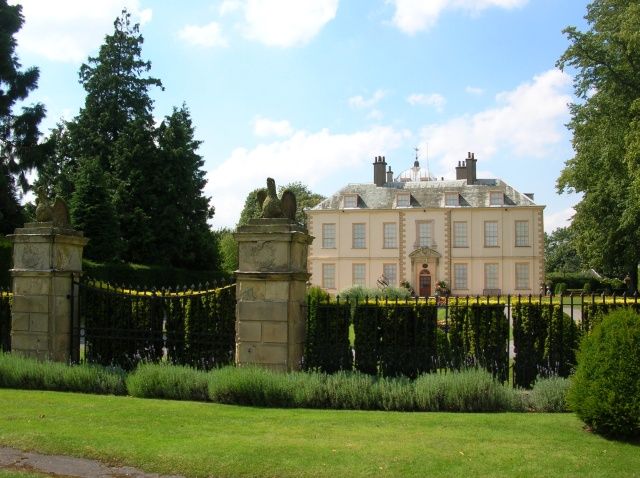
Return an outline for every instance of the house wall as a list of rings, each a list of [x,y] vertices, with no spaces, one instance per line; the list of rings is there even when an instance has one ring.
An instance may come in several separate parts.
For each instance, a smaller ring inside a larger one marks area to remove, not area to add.
[[[433,249],[440,257],[428,259],[433,287],[440,280],[446,281],[452,289],[453,295],[482,294],[486,291],[485,282],[485,264],[498,264],[498,287],[502,294],[538,294],[544,271],[543,244],[543,206],[510,207],[494,206],[480,208],[459,207],[428,209],[406,208],[377,210],[371,209],[311,210],[307,212],[309,233],[316,238],[309,250],[309,270],[312,284],[322,286],[322,264],[335,264],[335,287],[326,289],[333,294],[353,285],[353,264],[365,264],[365,287],[376,287],[376,281],[382,275],[384,264],[397,264],[397,279],[394,286],[406,279],[417,291],[419,273],[422,263],[412,263],[410,254],[416,249],[417,239],[416,221],[433,221]],[[455,222],[467,222],[468,247],[453,247],[453,230]],[[484,234],[485,220],[498,222],[498,247],[486,247]],[[331,249],[323,248],[322,227],[324,223],[336,224],[336,247]],[[396,224],[397,248],[384,248],[383,237],[383,223]],[[467,269],[467,289],[456,289],[453,276],[456,264],[465,264]],[[516,221],[528,221],[528,246],[516,247]],[[366,237],[365,248],[352,248],[353,227],[357,223],[365,225]],[[526,288],[516,289],[516,264],[528,264],[528,283]]]

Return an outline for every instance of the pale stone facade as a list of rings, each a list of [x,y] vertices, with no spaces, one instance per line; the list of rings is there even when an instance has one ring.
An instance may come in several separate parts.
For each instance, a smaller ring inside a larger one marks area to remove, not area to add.
[[[374,166],[374,183],[348,185],[307,212],[309,232],[316,240],[309,253],[309,267],[312,283],[334,293],[357,284],[375,288],[383,275],[390,285],[398,286],[403,281],[408,281],[418,295],[434,295],[437,282],[445,281],[454,295],[499,294],[538,294],[544,278],[543,206],[535,204],[530,194],[522,194],[499,179],[476,179],[476,158],[470,153],[467,160],[458,164],[456,180],[437,180],[422,171],[417,160],[413,167],[394,179],[390,171],[385,174],[386,160],[377,157]]]
[[[12,237],[14,244],[14,267],[11,271],[13,282],[13,292],[11,346],[13,352],[42,359],[61,361],[69,361],[71,346],[71,298],[72,276],[82,272],[82,251],[87,242],[82,233],[68,228],[57,227],[50,223],[27,223],[24,228],[18,228]]]
[[[281,371],[297,370],[301,367],[305,335],[306,284],[309,278],[307,270],[307,249],[313,238],[306,233],[301,227],[287,219],[253,219],[248,225],[239,227],[235,236],[239,249],[239,269],[236,273],[237,286],[236,331],[236,362],[239,366],[254,364]]]

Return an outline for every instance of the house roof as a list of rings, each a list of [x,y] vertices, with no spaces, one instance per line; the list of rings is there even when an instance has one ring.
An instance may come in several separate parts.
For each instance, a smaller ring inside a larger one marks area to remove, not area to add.
[[[457,193],[459,200],[458,208],[471,207],[516,207],[539,206],[525,194],[521,193],[499,179],[477,179],[474,184],[469,185],[466,180],[444,180],[396,182],[388,183],[380,187],[372,183],[356,184],[349,184],[317,205],[311,210],[327,210],[342,209],[344,195],[358,195],[358,209],[395,209],[398,193],[410,193],[410,208],[440,208],[445,206],[445,199],[446,193]],[[490,192],[503,192],[503,204],[494,206],[490,204]]]

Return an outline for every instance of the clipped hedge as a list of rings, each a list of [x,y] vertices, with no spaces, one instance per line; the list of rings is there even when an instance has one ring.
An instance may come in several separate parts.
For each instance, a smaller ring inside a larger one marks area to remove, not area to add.
[[[618,309],[605,316],[583,340],[578,357],[578,365],[567,398],[571,407],[582,420],[597,433],[629,439],[640,439],[640,315],[627,309]]]
[[[503,304],[487,305],[471,304],[473,305],[456,305],[451,308],[449,338],[450,345],[451,367],[455,369],[471,365],[478,365],[488,370],[501,381],[506,381],[508,377],[509,363],[508,356],[509,324]]]
[[[513,305],[513,332],[515,356],[514,369],[514,382],[517,387],[530,388],[538,377],[548,377],[553,376],[568,377],[576,363],[576,354],[581,334],[575,322],[565,313],[559,305],[532,303],[523,302]]]
[[[349,332],[351,312],[351,305],[346,302],[331,302],[320,294],[312,294],[308,296],[306,336],[303,367],[307,370],[320,370],[331,373],[341,370],[351,370],[353,357],[349,340]]]
[[[11,313],[12,295],[7,291],[0,288],[0,351],[10,351],[11,339],[10,335],[11,329]]]
[[[404,376],[414,378],[422,373],[428,372],[434,369],[437,363],[437,308],[433,305],[416,302],[376,302],[356,304],[354,312],[354,321],[355,341],[354,345],[355,369],[360,372],[374,375],[379,373],[384,376]]]

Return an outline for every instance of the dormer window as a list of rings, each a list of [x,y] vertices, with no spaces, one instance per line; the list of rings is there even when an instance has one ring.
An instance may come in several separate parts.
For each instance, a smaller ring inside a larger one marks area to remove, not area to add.
[[[411,197],[410,193],[398,193],[396,199],[396,207],[401,208],[403,208],[410,207]]]
[[[459,206],[459,194],[456,192],[449,192],[445,193],[445,206]]]
[[[352,194],[348,195],[343,196],[343,208],[357,208],[358,200],[358,195],[356,194]]]
[[[493,206],[502,206],[504,203],[504,196],[503,192],[499,191],[491,191],[490,194],[490,205]]]

